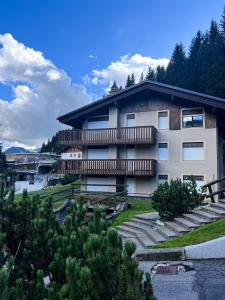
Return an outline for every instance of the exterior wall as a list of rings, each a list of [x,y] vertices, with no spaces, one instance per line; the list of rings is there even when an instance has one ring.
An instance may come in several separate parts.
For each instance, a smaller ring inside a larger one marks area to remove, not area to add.
[[[118,109],[115,105],[111,105],[109,108],[109,128],[117,128],[118,126]]]
[[[157,130],[157,143],[162,142],[168,142],[169,157],[168,161],[158,161],[157,145],[135,145],[135,159],[157,159],[157,174],[168,174],[169,180],[178,178],[182,178],[183,175],[204,175],[205,182],[214,180],[220,175],[219,168],[218,157],[222,155],[218,148],[218,135],[216,114],[209,108],[189,102],[181,101],[176,103],[173,99],[169,99],[162,96],[161,98],[157,97],[151,97],[140,99],[135,99],[128,102],[119,108],[113,105],[109,107],[109,128],[126,127],[126,113],[135,113],[135,126],[148,126],[153,125]],[[204,114],[204,126],[200,128],[182,128],[181,123],[181,110],[185,108],[195,108],[193,107],[203,108]],[[182,161],[182,142],[204,142],[204,160],[200,161]],[[158,184],[157,176],[153,178],[149,177],[136,177],[136,194],[149,195],[154,191]],[[126,149],[133,146],[119,145],[108,145],[109,159],[126,158]],[[169,129],[163,130],[158,130],[158,111],[165,111],[166,109],[169,113]],[[116,176],[109,177],[109,183],[116,184]],[[87,158],[87,147],[83,147],[83,158]],[[86,128],[87,120],[83,123],[83,128]]]

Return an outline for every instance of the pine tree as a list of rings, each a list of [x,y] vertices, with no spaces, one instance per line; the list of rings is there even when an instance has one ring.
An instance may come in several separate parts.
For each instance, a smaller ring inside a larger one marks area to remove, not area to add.
[[[131,85],[135,85],[135,77],[133,73],[132,72],[131,79]]]
[[[157,82],[165,83],[166,71],[164,67],[159,65],[158,67],[157,65],[156,73],[155,77]]]
[[[9,293],[8,282],[8,275],[9,277],[8,271],[6,267],[2,267],[0,270],[0,300],[8,300]],[[3,249],[0,250],[3,251]]]
[[[126,83],[125,88],[126,88],[130,87],[132,84],[130,74],[129,76],[128,74]]]
[[[117,231],[110,227],[110,223],[106,220],[100,208],[96,207],[91,217],[84,205],[84,198],[80,197],[79,203],[72,205],[65,219],[64,225],[60,226],[56,221],[54,216],[52,199],[42,199],[37,195],[30,198],[28,193],[23,193],[23,199],[19,201],[14,201],[14,192],[5,201],[3,197],[0,198],[0,217],[1,221],[0,236],[0,246],[5,249],[7,257],[14,257],[9,279],[0,270],[0,287],[4,285],[4,289],[0,288],[0,297],[6,296],[9,290],[9,299],[34,300],[44,299],[53,300],[69,299],[67,300],[82,299],[88,300],[95,299],[115,299],[122,300],[138,299],[143,300],[152,299],[152,293],[147,281],[142,285],[143,274],[138,268],[138,262],[132,258],[135,248],[134,244],[130,243],[123,248],[122,240]],[[45,287],[44,280],[45,276],[49,277],[49,286]],[[1,195],[6,194],[1,191]]]
[[[225,5],[223,11],[223,12],[220,23],[221,32],[224,40],[225,40]]]
[[[139,83],[140,83],[144,81],[144,78],[143,71],[140,76]]]
[[[197,91],[201,91],[201,88],[199,83],[199,79],[201,75],[201,67],[203,63],[202,58],[202,49],[204,37],[202,33],[199,30],[194,38],[192,39],[191,44],[189,50],[189,54],[188,58],[186,62],[185,76],[186,80],[185,87],[192,90]]]
[[[149,66],[148,71],[146,75],[146,79],[145,77],[146,80],[150,80],[154,81],[155,79],[155,74],[154,70],[150,67]]]
[[[185,77],[185,64],[186,60],[184,48],[182,44],[180,43],[181,44],[176,44],[166,71],[166,82],[172,85],[176,85],[182,87],[186,84],[184,83]]]
[[[215,95],[222,97],[225,97],[225,86],[224,82],[225,70],[225,58],[224,54],[225,48],[224,41],[221,33],[219,30],[218,24],[213,20],[211,23],[209,32],[205,36],[203,41],[202,52],[202,57],[201,74],[199,80],[201,90],[208,94]]]

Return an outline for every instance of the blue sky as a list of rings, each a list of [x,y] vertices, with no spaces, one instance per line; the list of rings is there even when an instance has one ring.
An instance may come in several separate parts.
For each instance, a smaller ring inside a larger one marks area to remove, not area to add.
[[[81,84],[87,89],[90,99],[99,98],[105,91],[105,87],[119,74],[114,72],[107,72],[113,68],[112,62],[122,62],[122,67],[126,64],[131,66],[130,70],[134,72],[130,60],[136,53],[141,57],[135,57],[135,64],[143,56],[147,67],[149,57],[156,59],[163,58],[169,58],[176,42],[182,41],[187,49],[198,28],[203,31],[209,28],[211,19],[219,20],[225,3],[221,0],[214,1],[210,0],[159,0],[155,1],[149,0],[137,1],[133,0],[127,1],[85,0],[1,0],[0,34],[10,33],[15,40],[30,48],[42,52],[45,59],[50,60],[58,70],[64,70],[72,83]],[[13,79],[1,80],[1,69],[0,72],[0,99],[11,101],[16,97],[14,89],[19,83],[22,77],[11,75]],[[120,56],[131,55],[121,60]],[[92,70],[99,71],[94,74]],[[29,81],[27,85],[33,85]],[[17,142],[23,142],[21,138]]]
[[[101,69],[120,57],[121,55],[138,53],[155,57],[170,57],[174,44],[178,41],[182,41],[187,48],[191,39],[198,29],[207,30],[211,18],[219,20],[225,3],[221,0],[190,0],[186,1],[174,0],[160,0],[154,1],[150,0],[138,1],[134,0],[126,1],[116,0],[112,1],[98,0],[63,0],[10,0],[1,2],[1,10],[0,25],[1,33],[11,32],[14,38],[28,46],[41,51],[60,68],[64,69],[75,82],[82,82],[82,77],[93,69]],[[97,56],[97,59],[88,57],[90,55]]]

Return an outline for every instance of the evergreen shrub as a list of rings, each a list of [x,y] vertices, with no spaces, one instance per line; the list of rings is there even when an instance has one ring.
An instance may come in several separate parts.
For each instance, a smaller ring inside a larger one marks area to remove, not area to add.
[[[156,191],[152,194],[152,202],[153,208],[159,212],[159,216],[163,219],[170,220],[183,214],[188,212],[201,204],[204,198],[202,194],[197,189],[196,181],[192,180],[189,182],[183,182],[179,179],[171,180],[170,184],[167,182],[160,184]]]

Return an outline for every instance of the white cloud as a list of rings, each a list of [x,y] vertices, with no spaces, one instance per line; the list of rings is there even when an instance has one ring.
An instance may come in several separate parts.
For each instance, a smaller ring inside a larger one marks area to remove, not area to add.
[[[98,56],[91,54],[88,56],[90,59],[98,59]]]
[[[44,57],[42,53],[33,49],[29,48],[15,40],[11,34],[0,35],[0,83],[11,85],[14,96],[13,101],[8,101],[4,99],[0,99],[0,141],[4,140],[6,145],[16,144],[26,146],[39,146],[45,140],[52,136],[60,127],[60,123],[55,119],[60,115],[87,103],[91,101],[84,87],[72,83],[70,78],[64,71],[59,69],[49,60]]]
[[[91,79],[92,84],[97,85],[106,85],[108,86],[112,84],[113,80],[116,80],[117,84],[120,85],[125,86],[126,80],[128,74],[134,73],[137,83],[139,79],[142,72],[146,73],[149,66],[155,69],[158,65],[166,67],[170,59],[164,58],[160,58],[156,59],[148,56],[143,56],[140,54],[135,54],[132,56],[128,54],[127,55],[121,56],[119,60],[113,62],[105,68],[100,70],[95,69],[90,76],[86,75],[85,78],[87,84],[87,78],[89,78],[89,82]]]

